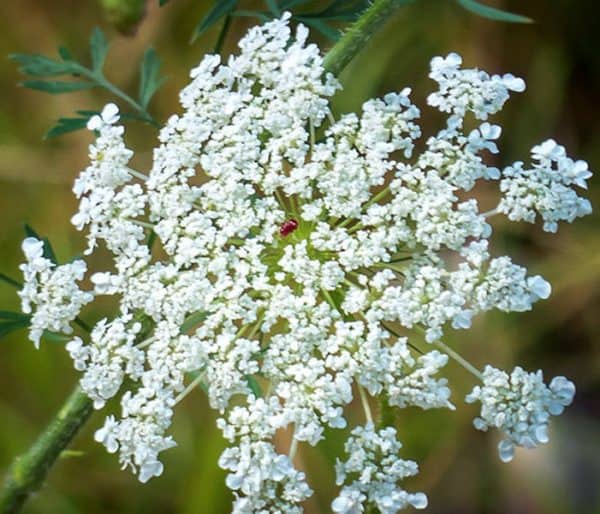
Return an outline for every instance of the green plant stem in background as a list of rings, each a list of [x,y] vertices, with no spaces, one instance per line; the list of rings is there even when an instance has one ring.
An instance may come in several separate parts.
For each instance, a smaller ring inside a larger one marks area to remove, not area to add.
[[[0,514],[13,514],[19,511],[30,494],[41,487],[51,467],[88,419],[93,409],[93,403],[78,386],[71,394],[55,417],[33,445],[22,455],[16,458],[9,470],[6,480],[0,492]],[[324,68],[331,73],[338,74],[364,46],[396,9],[411,2],[413,0],[375,0],[370,6],[346,32],[327,54],[324,60]],[[142,114],[143,110],[137,102],[118,90],[113,92],[129,103]],[[102,86],[112,90],[111,84],[102,82]]]
[[[412,3],[415,0],[375,0],[364,12],[345,32],[339,40],[326,55],[323,64],[326,70],[337,76],[353,58],[357,54],[362,50],[370,39],[398,8]]]
[[[17,513],[31,494],[42,486],[48,472],[63,450],[69,445],[71,441],[90,416],[93,410],[93,403],[80,388],[76,387],[56,415],[36,441],[25,453],[15,459],[8,471],[4,484],[0,493],[0,513],[5,514]]]

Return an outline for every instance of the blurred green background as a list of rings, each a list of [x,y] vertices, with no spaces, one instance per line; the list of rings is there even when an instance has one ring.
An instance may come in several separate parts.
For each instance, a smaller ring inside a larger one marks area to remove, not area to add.
[[[518,363],[530,369],[542,368],[548,378],[564,374],[577,382],[576,402],[551,427],[551,444],[533,451],[520,451],[512,464],[500,464],[496,452],[497,434],[476,432],[470,425],[477,408],[461,404],[461,396],[473,386],[470,377],[450,364],[457,412],[402,411],[397,428],[405,445],[405,456],[421,462],[421,475],[406,483],[409,489],[426,491],[430,500],[429,513],[521,513],[576,514],[600,513],[600,231],[600,176],[592,179],[589,194],[597,213],[572,225],[562,225],[557,236],[543,233],[539,227],[495,220],[494,254],[506,253],[553,283],[553,295],[529,313],[507,315],[492,313],[477,320],[472,331],[458,333],[448,341],[480,367],[489,362],[509,370]],[[427,77],[429,58],[456,50],[463,55],[466,66],[477,66],[492,72],[511,72],[526,79],[528,91],[515,96],[496,120],[504,127],[498,166],[527,157],[529,147],[551,136],[566,146],[571,155],[589,161],[592,170],[600,168],[600,14],[595,0],[507,1],[493,4],[534,18],[532,25],[509,25],[477,18],[448,0],[420,0],[403,9],[343,73],[344,90],[335,101],[337,112],[356,110],[366,98],[411,85],[415,102],[422,106],[433,84]],[[51,238],[62,260],[82,251],[82,239],[68,222],[76,206],[70,189],[73,179],[86,164],[90,135],[84,131],[46,142],[41,137],[54,120],[82,108],[97,108],[110,98],[96,91],[54,97],[17,87],[20,78],[13,63],[0,58],[0,210],[0,270],[17,278],[24,221]],[[165,473],[147,485],[140,485],[132,474],[118,470],[117,460],[92,440],[93,431],[101,424],[104,412],[97,412],[71,447],[85,454],[59,461],[44,488],[25,506],[24,513],[220,514],[229,512],[230,496],[216,462],[224,444],[214,426],[214,416],[200,393],[190,396],[177,412],[173,432],[180,447],[164,453]],[[177,92],[187,81],[187,70],[213,47],[219,29],[213,29],[192,45],[188,44],[190,33],[207,9],[208,1],[174,0],[160,10],[155,0],[147,2],[145,18],[126,36],[119,34],[100,3],[88,0],[25,0],[2,3],[0,56],[15,52],[54,54],[57,44],[64,44],[83,57],[92,27],[101,26],[114,42],[107,61],[107,76],[127,90],[136,91],[136,64],[149,44],[157,48],[169,80],[150,105],[161,121],[178,109]],[[78,378],[65,351],[56,344],[46,343],[37,352],[21,331],[0,342],[0,470],[29,445],[61,403]],[[303,448],[299,458],[317,492],[305,509],[308,514],[326,513],[335,491],[332,465],[342,446],[334,434],[316,449]],[[145,126],[131,125],[128,138],[138,151],[140,166],[148,163],[156,134]],[[235,19],[224,51],[233,52],[236,41],[252,20]],[[14,291],[0,283],[0,309],[18,309]],[[426,134],[437,130],[439,118],[424,112]],[[480,190],[482,205],[493,205],[492,188]],[[100,312],[89,312],[85,318],[96,320]],[[100,257],[90,267],[102,269]]]

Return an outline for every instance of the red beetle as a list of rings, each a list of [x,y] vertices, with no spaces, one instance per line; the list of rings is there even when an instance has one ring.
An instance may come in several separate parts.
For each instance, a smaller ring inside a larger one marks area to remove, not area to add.
[[[286,237],[287,236],[298,228],[298,221],[294,219],[290,219],[286,221],[281,225],[279,232],[282,237]]]

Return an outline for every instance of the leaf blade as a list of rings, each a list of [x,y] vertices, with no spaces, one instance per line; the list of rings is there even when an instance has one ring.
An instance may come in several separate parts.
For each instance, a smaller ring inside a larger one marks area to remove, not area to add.
[[[239,0],[216,0],[213,6],[196,27],[193,32],[191,40],[193,42],[199,38],[205,32],[217,22],[224,17],[232,12],[237,6]]]
[[[19,71],[25,75],[36,77],[45,77],[56,76],[75,73],[77,71],[74,66],[74,63],[70,61],[60,61],[49,58],[39,54],[28,54],[14,53],[9,55],[10,60],[20,65]]]
[[[265,0],[265,3],[273,15],[277,17],[281,16],[281,11],[277,1],[275,0]]]
[[[6,311],[0,311],[2,313],[0,316],[1,321],[0,322],[0,338],[2,338],[14,331],[19,329],[28,327],[30,323],[31,316],[21,313]]]
[[[95,27],[92,32],[90,39],[90,52],[92,63],[92,69],[96,72],[101,71],[104,65],[109,45],[102,30],[97,27]]]
[[[11,286],[19,289],[24,285],[20,282],[12,278],[5,274],[0,272],[0,281],[1,281]]]
[[[166,77],[159,77],[161,62],[154,49],[149,48],[144,54],[140,68],[140,79],[138,97],[140,104],[145,110],[153,96],[162,85],[166,79]]]
[[[62,117],[57,120],[56,124],[49,128],[44,137],[44,139],[49,139],[63,135],[68,133],[86,128],[89,120],[92,116],[99,114],[98,111],[79,110],[76,112],[82,116],[70,118],[66,117]]]
[[[318,31],[322,34],[327,38],[333,41],[337,41],[341,35],[340,31],[330,26],[324,21],[320,19],[313,18],[307,17],[297,17],[298,20],[304,23],[310,27]]]
[[[464,8],[482,17],[498,21],[503,21],[513,23],[531,23],[534,21],[530,18],[525,16],[512,13],[479,3],[475,0],[457,0],[458,3]]]
[[[29,225],[25,223],[24,228],[27,237],[32,237],[38,240],[43,242],[43,257],[49,260],[55,264],[59,263],[58,262],[55,253],[50,242],[48,238],[43,238]]]
[[[281,1],[280,9],[284,10],[304,4],[308,3],[312,0],[287,0],[282,2]]]
[[[58,94],[69,93],[98,87],[97,83],[83,81],[77,82],[56,81],[36,80],[26,80],[21,83],[22,86],[30,89],[45,92],[51,94]]]

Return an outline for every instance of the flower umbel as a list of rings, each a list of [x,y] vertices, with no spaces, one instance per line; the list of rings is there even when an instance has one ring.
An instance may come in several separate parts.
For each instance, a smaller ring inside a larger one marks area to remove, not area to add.
[[[425,508],[425,494],[404,492],[398,481],[417,473],[417,464],[400,458],[396,429],[379,425],[370,408],[374,399],[384,398],[390,407],[454,408],[448,381],[439,375],[451,357],[482,381],[466,399],[483,403],[476,428],[499,427],[506,435],[500,454],[507,461],[515,446],[531,447],[547,441],[548,414],[557,415],[571,401],[575,387],[561,376],[545,386],[540,373],[530,375],[517,368],[511,376],[489,367],[482,374],[441,341],[448,330],[469,328],[474,315],[489,310],[524,311],[551,293],[550,284],[504,256],[490,256],[491,215],[505,213],[512,221],[544,219],[544,230],[556,231],[558,221],[570,221],[591,211],[588,202],[575,194],[590,175],[585,163],[568,158],[563,148],[550,141],[534,147],[531,171],[518,162],[502,171],[485,163],[486,153],[497,153],[501,128],[484,120],[500,110],[513,91],[524,91],[523,79],[462,68],[459,55],[433,58],[430,76],[440,85],[428,102],[449,115],[445,127],[425,142],[425,150],[413,158],[415,140],[420,137],[419,109],[410,102],[410,88],[364,103],[361,114],[345,114],[335,120],[328,103],[341,84],[324,70],[318,47],[307,43],[308,30],[300,25],[292,35],[288,15],[250,31],[239,43],[240,53],[222,64],[219,56],[207,56],[191,73],[192,82],[181,92],[182,115],[173,115],[162,130],[148,175],[129,168],[132,152],[125,145],[116,107],[111,105],[89,122],[98,139],[90,148],[91,165],[77,179],[74,190],[81,203],[72,223],[80,230],[88,228],[89,253],[101,242],[114,254],[114,267],[91,276],[96,295],[115,295],[119,316],[97,322],[88,342],[76,337],[66,346],[83,376],[80,384],[98,408],[119,393],[122,415],[109,417],[95,436],[144,482],[164,471],[158,454],[176,444],[168,433],[175,406],[200,384],[221,416],[218,423],[230,445],[218,462],[228,472],[227,485],[234,493],[233,513],[298,512],[311,493],[305,474],[293,467],[298,443],[318,444],[327,428],[346,428],[345,407],[359,395],[367,418],[364,427],[354,428],[346,444],[347,460],[337,463],[338,485],[344,485],[331,507],[337,513],[362,513],[366,507],[393,514],[408,505]],[[49,308],[63,297],[53,292],[39,297],[31,291],[57,291],[53,279],[67,293],[73,289],[72,281],[29,271],[42,259],[28,242],[24,300],[36,305],[40,327],[68,331],[68,323],[92,296],[79,292],[59,315]],[[478,180],[500,181],[498,207],[484,214],[467,193]],[[278,431],[292,432],[289,454],[280,454],[273,441]],[[161,257],[153,256],[145,242],[151,230],[162,247]],[[463,128],[466,115],[485,122],[467,133]],[[77,280],[86,268],[67,269]]]

